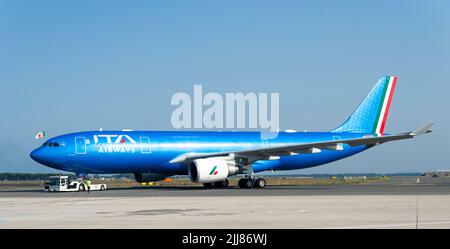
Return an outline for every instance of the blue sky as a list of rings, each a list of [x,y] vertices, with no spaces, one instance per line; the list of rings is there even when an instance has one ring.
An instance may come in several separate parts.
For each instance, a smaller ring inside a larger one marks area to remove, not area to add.
[[[405,172],[450,168],[448,157],[450,89],[450,5],[447,1],[308,1],[135,1],[131,3],[123,1],[0,1],[0,172],[54,172],[32,161],[28,156],[30,151],[42,142],[33,139],[37,131],[45,130],[49,136],[83,130],[132,128],[146,130],[171,130],[170,116],[174,108],[170,103],[171,95],[180,91],[192,93],[194,84],[203,84],[204,92],[280,92],[280,128],[287,129],[326,131],[336,127],[346,119],[382,75],[397,75],[399,79],[386,128],[390,132],[401,132],[413,129],[430,120],[436,121],[435,134],[407,141],[389,143],[345,160],[303,171],[303,173],[372,172]]]

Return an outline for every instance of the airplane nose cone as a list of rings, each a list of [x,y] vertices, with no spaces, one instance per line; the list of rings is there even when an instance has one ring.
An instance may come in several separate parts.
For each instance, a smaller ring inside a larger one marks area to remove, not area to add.
[[[44,163],[45,159],[44,161],[44,156],[41,148],[38,148],[34,150],[30,153],[30,157],[35,161],[39,163]]]
[[[55,153],[51,153],[47,148],[43,147],[40,147],[34,150],[30,153],[30,157],[35,161],[43,165],[54,168],[58,168],[59,170],[59,166],[55,157]]]

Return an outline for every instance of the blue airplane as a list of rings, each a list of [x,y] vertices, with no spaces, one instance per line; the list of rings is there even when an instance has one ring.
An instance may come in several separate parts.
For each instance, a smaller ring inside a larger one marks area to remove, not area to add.
[[[94,174],[134,173],[137,182],[145,182],[158,181],[174,175],[189,175],[192,182],[201,183],[206,187],[228,187],[228,176],[240,174],[245,176],[238,181],[241,188],[263,187],[267,184],[263,177],[255,177],[254,172],[303,169],[328,163],[351,156],[377,145],[389,141],[412,138],[419,135],[431,132],[432,122],[413,131],[394,135],[383,133],[397,79],[397,76],[385,76],[380,79],[367,96],[343,124],[328,132],[280,132],[274,139],[263,139],[260,132],[181,131],[89,131],[66,134],[49,139],[41,146],[30,153],[31,158],[37,162],[52,168],[76,173],[79,177]]]

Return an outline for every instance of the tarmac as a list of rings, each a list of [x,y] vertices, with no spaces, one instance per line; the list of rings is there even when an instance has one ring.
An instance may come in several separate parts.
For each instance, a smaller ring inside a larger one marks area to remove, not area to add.
[[[241,189],[234,187],[226,189],[205,189],[201,187],[140,187],[111,189],[102,192],[96,191],[76,193],[48,193],[35,189],[16,190],[0,189],[0,228],[237,228],[413,228],[450,228],[450,179],[421,178],[421,183],[416,183],[415,178],[398,178],[385,183],[365,184],[319,185],[297,186],[269,186],[264,189]]]

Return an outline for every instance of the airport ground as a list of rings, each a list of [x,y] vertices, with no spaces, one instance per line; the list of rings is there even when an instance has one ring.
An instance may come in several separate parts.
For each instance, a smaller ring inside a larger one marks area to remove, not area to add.
[[[127,182],[110,183],[110,189],[104,192],[56,193],[46,193],[42,191],[42,184],[31,182],[27,184],[10,182],[0,184],[0,228],[413,228],[450,228],[450,178],[419,177],[419,183],[416,177],[393,177],[386,179],[352,180],[348,181],[325,179],[270,179],[268,188],[262,189],[240,189],[234,186],[227,189],[207,189],[177,180],[171,183],[162,183],[157,186],[147,187],[137,186]]]

